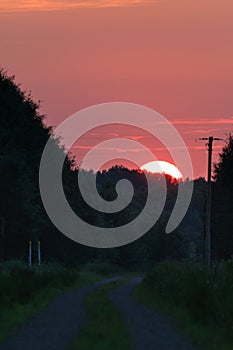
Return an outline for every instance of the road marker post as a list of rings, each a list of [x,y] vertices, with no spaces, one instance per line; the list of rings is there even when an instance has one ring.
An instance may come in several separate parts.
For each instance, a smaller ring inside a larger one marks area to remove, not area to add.
[[[42,242],[38,241],[38,265],[42,264],[41,263],[41,243]]]
[[[30,269],[32,266],[32,241],[29,241],[29,254],[28,259]]]

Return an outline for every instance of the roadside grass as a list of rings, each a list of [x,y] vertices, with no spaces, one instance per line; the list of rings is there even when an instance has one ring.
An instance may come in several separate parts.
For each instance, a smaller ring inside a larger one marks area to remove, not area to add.
[[[85,299],[85,303],[88,311],[88,322],[78,334],[78,338],[71,341],[68,350],[88,350],[92,349],[99,350],[108,350],[112,349],[117,350],[131,350],[130,341],[130,337],[127,325],[121,312],[111,302],[108,297],[108,292],[122,283],[122,281],[117,281],[101,287],[88,294]]]
[[[45,264],[29,269],[28,265],[20,261],[9,261],[1,265],[0,278],[0,343],[12,331],[25,323],[30,318],[34,316],[44,309],[52,299],[69,290],[80,287],[86,284],[94,282],[100,279],[93,273],[87,273],[80,276],[79,270],[65,268],[65,267],[55,263]]]
[[[207,269],[203,266],[196,264],[188,264],[173,262],[159,263],[152,271],[147,274],[142,284],[133,291],[133,295],[136,299],[150,307],[168,316],[178,329],[184,331],[198,348],[206,350],[233,350],[233,266],[232,262],[223,264],[212,271]]]

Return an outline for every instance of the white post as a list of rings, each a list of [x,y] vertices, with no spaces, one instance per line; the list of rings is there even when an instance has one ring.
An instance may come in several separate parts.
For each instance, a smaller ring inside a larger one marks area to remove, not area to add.
[[[32,241],[29,241],[29,266],[31,269],[32,263]]]
[[[41,263],[41,245],[39,240],[38,242],[38,265],[42,264]]]

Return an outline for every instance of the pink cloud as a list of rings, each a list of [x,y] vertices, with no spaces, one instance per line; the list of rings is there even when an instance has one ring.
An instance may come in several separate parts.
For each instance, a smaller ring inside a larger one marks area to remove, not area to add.
[[[1,0],[0,7],[0,11],[12,12],[19,11],[29,11],[27,10],[33,11],[37,10],[42,11],[58,10],[76,8],[92,8],[115,7],[121,7],[138,5],[144,3],[154,3],[154,0],[65,0],[7,0]]]
[[[135,141],[138,141],[143,139],[146,137],[142,136],[138,135],[139,136],[135,135],[136,136],[130,135],[132,136],[122,136],[125,138],[131,139]]]
[[[99,147],[99,150],[106,151],[116,151],[120,153],[135,152],[144,152],[143,150],[136,148],[127,149],[127,150],[119,148],[101,147]],[[206,146],[204,143],[203,145],[195,146],[187,146],[187,149],[191,150],[206,150]],[[72,149],[87,150],[89,150],[93,148],[93,146],[83,146],[76,145],[72,146]],[[166,147],[149,147],[149,148],[152,152],[155,151],[167,151]],[[169,149],[172,150],[179,150],[183,151],[185,149],[182,147],[173,147]],[[222,150],[222,146],[220,145],[214,145],[214,149],[218,150]]]
[[[210,124],[215,125],[228,124],[232,124],[233,126],[233,119],[232,117],[229,119],[209,119],[205,119],[187,120],[176,120],[172,121],[172,124],[179,125],[208,125]]]
[[[70,148],[72,149],[80,149],[89,150],[93,148],[93,146],[83,146],[75,145]]]
[[[88,135],[93,136],[98,136],[103,137],[103,134],[101,133],[92,132],[88,133]],[[106,133],[108,134],[104,134],[108,136],[119,137],[119,134],[117,133]]]

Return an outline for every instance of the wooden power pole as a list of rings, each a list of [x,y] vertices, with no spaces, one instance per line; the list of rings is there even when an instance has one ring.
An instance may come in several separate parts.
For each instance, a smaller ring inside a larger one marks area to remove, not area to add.
[[[210,266],[211,264],[211,212],[212,186],[211,182],[212,174],[212,161],[213,141],[216,140],[222,140],[219,138],[215,138],[211,136],[207,138],[200,138],[200,140],[206,140],[209,142],[207,143],[208,149],[208,162],[207,183],[208,186],[207,191],[207,195],[206,216],[206,227],[205,231],[206,235],[205,240],[205,256],[206,264]]]

